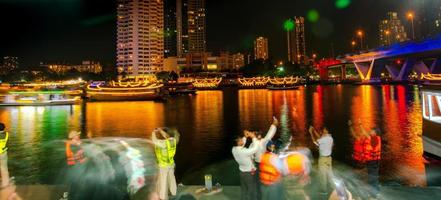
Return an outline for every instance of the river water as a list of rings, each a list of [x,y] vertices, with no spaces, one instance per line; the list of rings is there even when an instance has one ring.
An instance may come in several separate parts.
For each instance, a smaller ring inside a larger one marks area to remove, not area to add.
[[[407,185],[425,186],[426,182],[421,137],[422,128],[421,105],[418,88],[414,86],[390,85],[372,86],[335,85],[333,86],[309,86],[290,91],[240,90],[230,88],[214,91],[198,91],[198,95],[177,97],[165,102],[95,102],[72,106],[36,107],[0,107],[0,121],[4,123],[10,133],[9,153],[9,171],[19,184],[55,184],[62,174],[61,169],[65,167],[64,145],[63,141],[70,130],[78,130],[83,132],[82,138],[123,137],[149,139],[152,131],[156,127],[170,126],[178,128],[181,134],[181,140],[177,150],[176,160],[178,181],[187,184],[203,184],[203,174],[212,174],[215,181],[227,185],[238,185],[238,168],[232,160],[231,150],[234,138],[245,129],[267,131],[274,115],[281,121],[276,138],[282,133],[292,134],[295,142],[309,147],[317,153],[307,131],[310,124],[319,127],[327,126],[334,138],[335,144],[333,156],[335,161],[355,170],[351,156],[352,150],[351,139],[347,123],[349,119],[356,121],[360,118],[366,128],[380,127],[383,132],[383,157],[380,174],[382,183],[392,182]]]

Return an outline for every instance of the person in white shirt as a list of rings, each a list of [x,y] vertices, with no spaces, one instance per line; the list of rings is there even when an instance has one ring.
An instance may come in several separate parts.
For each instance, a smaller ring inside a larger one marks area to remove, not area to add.
[[[258,144],[259,148],[257,152],[254,155],[254,160],[256,168],[257,168],[256,173],[256,179],[257,199],[261,199],[261,186],[259,178],[259,168],[262,155],[266,152],[266,148],[269,141],[271,141],[275,134],[277,130],[278,122],[277,118],[273,117],[273,121],[270,127],[270,128],[263,139],[261,133],[257,133]]]
[[[244,147],[246,139],[245,137],[238,137],[236,140],[236,145],[232,149],[232,153],[235,160],[238,163],[240,172],[241,194],[241,200],[256,200],[256,181],[255,174],[256,168],[253,162],[253,156],[259,149],[258,141],[254,132],[249,132],[245,134],[252,138],[253,142],[249,148]]]
[[[312,139],[314,143],[318,146],[319,150],[318,168],[319,174],[320,190],[323,195],[327,195],[330,190],[330,186],[331,182],[330,178],[332,177],[332,158],[333,138],[325,126],[322,130],[320,134],[314,127],[310,126],[309,130]]]

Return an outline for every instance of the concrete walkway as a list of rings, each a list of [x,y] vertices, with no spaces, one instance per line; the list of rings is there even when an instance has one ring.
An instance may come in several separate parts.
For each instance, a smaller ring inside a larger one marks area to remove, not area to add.
[[[381,188],[381,199],[390,200],[424,200],[441,199],[441,187],[418,188],[414,187],[388,186]],[[16,187],[16,193],[23,199],[28,200],[59,200],[67,189],[65,186],[43,185],[21,185]],[[193,195],[200,200],[236,200],[240,199],[240,188],[237,186],[223,186],[222,191],[216,194],[208,196],[209,195],[197,194],[195,192],[204,186],[185,186],[183,187],[179,187],[179,193],[188,193]],[[143,195],[136,195],[136,199],[148,199],[144,193]],[[303,192],[299,190],[294,192],[299,194]],[[3,194],[1,194],[0,200],[3,200]],[[317,197],[311,197],[311,199],[317,199]],[[299,199],[304,199],[299,195]],[[5,193],[4,189],[2,193]]]

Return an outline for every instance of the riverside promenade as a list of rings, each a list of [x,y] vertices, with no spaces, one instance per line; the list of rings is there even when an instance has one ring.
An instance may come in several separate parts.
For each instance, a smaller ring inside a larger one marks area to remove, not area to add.
[[[412,200],[419,199],[417,200],[441,199],[441,187],[429,187],[425,188],[396,186],[386,186],[381,188],[381,199],[390,200]],[[24,199],[41,200],[59,200],[67,189],[65,186],[43,185],[19,185],[16,189],[17,194]],[[210,196],[206,195],[195,194],[195,191],[204,186],[183,186],[178,188],[179,193],[186,193],[193,194],[197,199],[204,200],[233,200],[240,199],[240,186],[224,186],[222,192]],[[142,199],[146,199],[147,195],[140,193],[134,197],[135,200]],[[1,190],[0,200],[6,199],[4,195],[4,190]],[[300,197],[302,190],[294,191],[299,194],[299,199],[305,199]],[[310,199],[316,199],[313,195]]]

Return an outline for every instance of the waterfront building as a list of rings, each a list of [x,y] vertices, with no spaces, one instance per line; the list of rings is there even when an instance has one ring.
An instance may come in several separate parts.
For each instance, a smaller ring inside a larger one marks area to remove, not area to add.
[[[256,60],[259,59],[267,60],[269,58],[268,49],[268,39],[264,37],[258,37],[254,42],[254,56]]]
[[[1,65],[0,66],[0,74],[3,75],[7,74],[13,70],[17,69],[19,65],[18,58],[18,57],[9,56],[5,56],[4,58],[3,56],[3,61]]]
[[[164,8],[163,1],[153,0],[118,0],[117,9],[117,66],[119,72],[125,72],[130,77],[143,76],[155,73],[163,70],[164,46]]]
[[[305,21],[304,17],[299,16],[301,17],[294,17],[295,27],[295,40],[292,42],[296,43],[294,44],[295,50],[293,56],[296,63],[301,64],[305,64],[308,58],[307,59],[306,50],[305,30]]]
[[[244,66],[245,64],[245,60],[244,55],[240,53],[232,54],[228,52],[221,52],[215,56],[210,53],[198,54],[188,54],[184,57],[177,58],[177,69],[181,70],[186,68],[189,69],[216,70],[234,70]],[[170,66],[173,64],[166,63]],[[172,68],[171,66],[166,68]]]
[[[408,37],[404,27],[401,22],[402,21],[398,18],[398,14],[395,12],[388,12],[388,18],[380,21],[379,28],[379,38],[380,46],[385,46],[400,42],[407,41]]]
[[[206,53],[206,23],[205,4],[205,0],[188,0],[188,35],[189,53]]]
[[[92,61],[82,61],[82,63],[81,64],[77,64],[57,63],[40,63],[40,67],[48,69],[51,72],[58,74],[64,74],[70,71],[74,70],[83,73],[92,73],[97,74],[102,73],[103,69],[102,65],[98,62]]]
[[[177,9],[176,11],[177,5],[177,0],[164,0],[164,58],[171,57],[176,57],[177,55]]]

